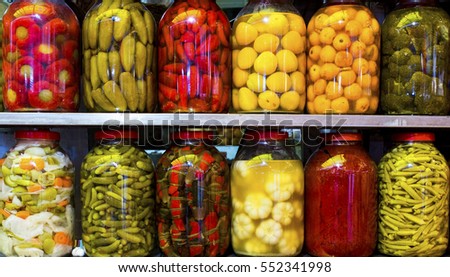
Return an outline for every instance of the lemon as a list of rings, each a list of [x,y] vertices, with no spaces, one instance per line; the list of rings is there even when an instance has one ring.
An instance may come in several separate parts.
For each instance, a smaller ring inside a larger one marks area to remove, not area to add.
[[[289,75],[283,72],[276,72],[268,77],[267,80],[267,85],[269,89],[275,92],[284,92],[288,91],[291,87],[292,83],[291,79]]]
[[[302,73],[298,71],[294,71],[296,72],[291,73],[290,78],[291,76],[292,84],[292,89],[298,93],[300,94],[304,94],[306,91],[306,84],[305,75]]]
[[[235,32],[236,41],[238,45],[248,45],[253,42],[254,42],[258,35],[258,30],[253,26],[252,25],[245,22],[240,22],[237,26]]]
[[[242,87],[239,91],[239,106],[241,110],[246,111],[251,111],[256,109],[258,105],[258,98],[256,94],[252,91],[246,87]]]
[[[254,49],[250,47],[244,47],[239,53],[237,59],[238,67],[242,69],[248,69],[252,67],[258,55]]]
[[[239,100],[239,90],[237,89],[233,89],[232,92],[232,103],[234,110],[238,111],[242,109],[240,109]]]
[[[289,30],[289,22],[287,18],[283,14],[279,13],[274,13],[269,16],[267,21],[266,30],[269,33],[280,36],[281,35],[285,35]]]
[[[283,48],[291,51],[295,54],[299,54],[305,51],[306,47],[306,37],[300,35],[300,33],[295,31],[289,31],[281,40],[281,44]]]
[[[266,90],[266,79],[264,76],[257,73],[253,73],[248,76],[248,78],[246,84],[249,89],[256,92],[262,92]]]
[[[340,97],[331,101],[331,109],[336,113],[342,113],[340,114],[347,113],[349,110],[349,103],[346,97]]]
[[[296,71],[298,68],[298,61],[297,57],[292,51],[288,50],[280,50],[276,55],[278,65],[278,69],[281,71],[289,73]]]
[[[298,109],[300,102],[300,94],[295,91],[289,91],[287,92],[282,94],[280,100],[280,105],[282,110],[289,111],[294,111]]]
[[[256,38],[256,39],[253,44],[253,48],[259,53],[265,52],[266,51],[275,52],[278,48],[280,43],[280,39],[276,36],[272,34],[269,34],[265,33],[267,34],[262,34]]]
[[[290,31],[294,31],[299,33],[300,35],[305,36],[306,34],[306,25],[304,20],[301,16],[293,14],[288,14],[286,15],[289,22],[290,30]]]
[[[267,51],[265,51],[258,56],[254,62],[254,70],[258,73],[262,75],[269,75],[275,72],[277,68],[277,59],[275,55],[271,52]]]
[[[277,94],[272,91],[266,90],[268,91],[262,92],[264,93],[259,94],[258,99],[258,103],[261,108],[265,110],[277,110],[280,104],[280,100]]]
[[[249,76],[249,75],[248,71],[240,69],[241,68],[237,67],[233,70],[233,83],[235,87],[239,88],[245,85]]]
[[[313,107],[314,112],[318,114],[323,114],[329,112],[331,107],[331,100],[327,99],[326,95],[325,94],[317,96],[314,100],[314,104]],[[310,112],[311,114],[311,111]]]
[[[259,12],[261,13],[256,13],[251,16],[247,21],[247,23],[248,23],[255,27],[259,33],[265,33],[266,31],[266,25],[265,21],[267,21],[266,17],[268,17],[268,13],[263,13]]]

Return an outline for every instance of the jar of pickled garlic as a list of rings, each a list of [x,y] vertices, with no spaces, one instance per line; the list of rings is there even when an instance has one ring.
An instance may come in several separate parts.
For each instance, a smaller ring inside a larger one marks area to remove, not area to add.
[[[229,169],[225,157],[210,143],[215,133],[201,130],[174,131],[171,138],[172,143],[168,150],[161,156],[156,168],[157,183],[156,200],[159,247],[165,256],[182,256],[186,257],[203,256],[211,257],[224,255],[228,249],[230,237],[230,204]]]
[[[63,0],[17,0],[12,3],[3,16],[3,70],[5,81],[3,88],[4,107],[9,111],[49,111],[72,112],[77,111],[79,104],[79,91],[80,75],[79,52],[80,44],[79,39],[80,27],[76,16]]]
[[[82,240],[87,255],[95,257],[127,257],[146,256],[153,253],[157,247],[156,238],[156,224],[154,211],[155,205],[154,170],[153,162],[143,149],[138,146],[138,132],[125,130],[106,130],[95,132],[96,145],[85,157],[81,166],[81,203]]]
[[[84,92],[83,97],[86,108],[92,112],[154,112],[156,105],[156,91],[155,87],[156,79],[155,21],[151,13],[137,0],[123,1],[119,0],[105,1],[98,0],[87,13],[83,23],[82,31],[83,53],[83,86]]]
[[[0,178],[0,254],[7,256],[22,256],[31,257],[54,256],[64,256],[71,253],[73,246],[74,208],[72,199],[75,169],[69,157],[59,145],[60,133],[43,130],[31,131],[15,131],[15,137],[17,142],[15,146],[11,148],[2,161],[2,178]]]
[[[322,8],[317,11],[308,23],[307,34],[308,51],[307,70],[307,109],[310,114],[336,113],[341,114],[373,114],[377,111],[379,99],[380,60],[379,56],[380,44],[380,25],[371,11],[358,0],[327,0]]]
[[[11,3],[13,1],[9,0],[3,0],[1,1],[0,2],[0,26],[2,26],[3,16],[5,12]],[[3,73],[3,55],[0,55],[0,86],[2,89],[5,82],[5,79]],[[3,93],[0,93],[0,111],[4,111],[3,100]],[[0,28],[0,45],[2,44],[3,36],[3,28]]]
[[[231,29],[229,21],[226,15],[217,4],[215,0],[175,0],[163,16],[159,24],[158,35],[158,87],[159,107],[162,112],[198,112],[221,113],[228,112],[231,93],[231,49],[230,37]]]
[[[323,145],[310,157],[305,167],[305,208],[306,212],[305,217],[305,243],[307,252],[311,255],[316,256],[370,256],[376,248],[377,234],[377,173],[376,164],[362,146],[362,135],[357,133],[325,134]]]
[[[382,46],[382,71],[381,94],[381,107],[386,114],[414,114],[437,115],[447,115],[450,109],[449,74],[450,70],[448,66],[450,54],[450,32],[448,28],[450,24],[450,18],[446,11],[438,6],[438,0],[401,0],[394,11],[388,14],[382,26],[383,41]]]
[[[304,226],[303,222],[304,212],[304,179],[302,162],[295,152],[294,145],[290,143],[287,132],[257,129],[258,130],[247,130],[241,141],[241,146],[232,164],[231,171],[232,225],[232,244],[234,252],[239,255],[252,256],[295,256],[300,253],[303,246],[304,236]]]
[[[269,112],[292,113],[303,113],[306,99],[306,83],[305,79],[306,69],[306,26],[302,17],[293,4],[293,0],[250,0],[246,6],[242,9],[233,25],[232,44],[232,66],[233,70],[232,75],[233,84],[232,101],[234,110],[238,112]]]
[[[449,168],[445,158],[434,145],[435,137],[433,133],[401,133],[393,136],[392,140],[395,142],[395,146],[382,158],[378,166],[379,192],[378,231],[378,250],[383,254],[394,256],[442,256],[445,252],[448,245],[449,209]]]

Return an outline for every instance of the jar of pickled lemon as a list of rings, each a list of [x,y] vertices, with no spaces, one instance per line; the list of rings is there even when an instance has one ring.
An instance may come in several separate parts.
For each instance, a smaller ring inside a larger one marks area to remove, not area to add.
[[[232,163],[231,172],[232,220],[232,244],[234,252],[239,255],[254,256],[294,256],[300,253],[303,245],[304,234],[303,229],[303,219],[304,179],[302,162],[295,152],[294,147],[290,145],[287,132],[257,129],[259,130],[247,130],[241,142],[241,147]]]
[[[233,26],[232,41],[232,79],[233,83],[232,102],[234,110],[238,112],[265,112],[300,113],[304,111],[306,96],[305,76],[306,72],[306,26],[302,17],[294,6],[292,0],[250,0],[246,6],[239,13]]]
[[[307,70],[307,109],[309,114],[337,113],[342,114],[374,114],[377,110],[379,99],[379,84],[380,72],[379,68],[380,26],[377,20],[369,9],[361,4],[360,0],[328,0],[322,8],[317,11],[308,23],[307,34],[308,53]]]

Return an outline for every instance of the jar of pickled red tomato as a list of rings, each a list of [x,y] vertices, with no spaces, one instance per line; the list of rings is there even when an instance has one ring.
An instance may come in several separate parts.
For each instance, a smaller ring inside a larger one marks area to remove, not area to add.
[[[83,76],[84,102],[87,109],[92,112],[153,112],[156,106],[156,94],[155,85],[156,81],[155,46],[155,22],[151,13],[137,0],[123,1],[119,0],[107,1],[98,0],[87,13],[83,22],[82,34],[83,50]]]
[[[84,247],[88,256],[112,257],[116,256],[127,257],[146,256],[153,253],[157,246],[156,239],[156,224],[154,211],[155,205],[154,169],[152,161],[145,151],[138,146],[138,135],[136,131],[119,130],[97,131],[95,135],[96,145],[85,157],[81,166],[81,196],[82,208],[81,212],[82,232],[82,239]]]
[[[308,23],[307,34],[308,38],[307,87],[307,109],[310,114],[334,113],[343,114],[375,114],[377,110],[379,99],[380,60],[379,56],[381,31],[379,23],[371,11],[358,0],[327,0],[322,8],[317,11]]]
[[[228,249],[230,237],[230,204],[229,169],[225,157],[210,143],[214,135],[213,132],[198,130],[177,131],[172,134],[172,144],[159,160],[156,171],[157,181],[156,199],[159,246],[165,256],[207,256],[211,257],[224,255]]]
[[[80,27],[76,16],[63,0],[19,0],[13,2],[7,10],[3,18],[3,70],[5,81],[3,88],[3,95],[5,108],[10,111],[50,111],[73,112],[77,110],[79,105],[79,90],[80,76],[79,51],[80,45],[79,41]]]
[[[304,111],[306,96],[306,83],[305,79],[306,69],[306,26],[304,20],[293,4],[293,0],[250,0],[246,6],[242,9],[233,25],[232,43],[233,53],[232,71],[233,88],[232,101],[234,110],[238,112],[267,112],[300,113]]]
[[[382,26],[383,41],[382,45],[382,58],[381,107],[386,114],[410,114],[447,115],[450,110],[449,71],[448,65],[450,54],[450,32],[447,27],[450,23],[450,18],[444,9],[440,8],[437,0],[401,0],[394,11],[388,14]]]
[[[449,169],[445,158],[434,145],[435,137],[433,133],[401,133],[393,136],[394,146],[381,160],[378,167],[379,191],[378,230],[378,250],[383,254],[394,256],[442,256],[445,252],[448,245],[449,207]]]
[[[217,4],[215,0],[175,0],[163,16],[159,24],[158,35],[158,92],[160,111],[165,112],[198,112],[221,113],[228,112],[231,93],[231,49],[230,37],[231,27],[226,15]]]
[[[362,140],[361,134],[353,133],[344,133],[340,134],[327,134],[324,138],[324,144],[311,157],[306,164],[305,169],[306,186],[305,191],[305,235],[305,243],[307,252],[314,256],[370,256],[375,249],[377,238],[377,172],[376,165],[361,144]]]
[[[3,20],[3,16],[5,12],[11,3],[13,1],[9,0],[2,0],[4,1],[0,1],[0,25],[1,25]],[[2,70],[3,64],[3,55],[0,55],[0,87],[3,87],[5,81],[3,73],[3,68]],[[3,101],[3,95],[4,94],[0,93],[0,111],[2,111],[4,110]],[[2,44],[3,36],[3,28],[0,28],[0,45]]]
[[[64,256],[71,253],[73,246],[74,209],[72,200],[75,169],[69,157],[59,145],[60,133],[41,130],[31,130],[29,131],[15,131],[15,137],[17,142],[15,146],[11,148],[2,161],[2,178],[0,178],[0,254],[7,256],[24,256],[31,257],[54,256]]]
[[[232,244],[234,252],[239,255],[252,256],[294,256],[300,253],[303,246],[304,236],[304,226],[303,222],[304,212],[304,177],[302,162],[295,152],[294,147],[290,145],[287,132],[257,129],[258,130],[247,130],[241,142],[241,146],[232,164],[231,171],[232,225]]]

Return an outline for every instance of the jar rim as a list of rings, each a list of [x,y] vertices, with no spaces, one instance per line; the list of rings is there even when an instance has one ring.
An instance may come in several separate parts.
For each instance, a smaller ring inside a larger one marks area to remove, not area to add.
[[[15,134],[15,138],[18,139],[29,139],[48,140],[52,140],[59,141],[60,139],[60,133],[52,131],[42,130],[24,130],[22,131],[16,131]]]
[[[362,134],[358,133],[329,133],[324,135],[325,141],[330,142],[345,142],[343,141],[349,142],[362,141]]]
[[[402,133],[394,134],[391,139],[395,142],[410,141],[425,141],[434,142],[435,140],[435,134],[430,132],[415,132],[411,133]]]
[[[101,131],[96,131],[94,136],[96,141],[97,140],[101,140],[105,139],[109,140],[120,139],[120,140],[125,139],[138,139],[139,136],[137,131],[131,130],[99,130]]]

